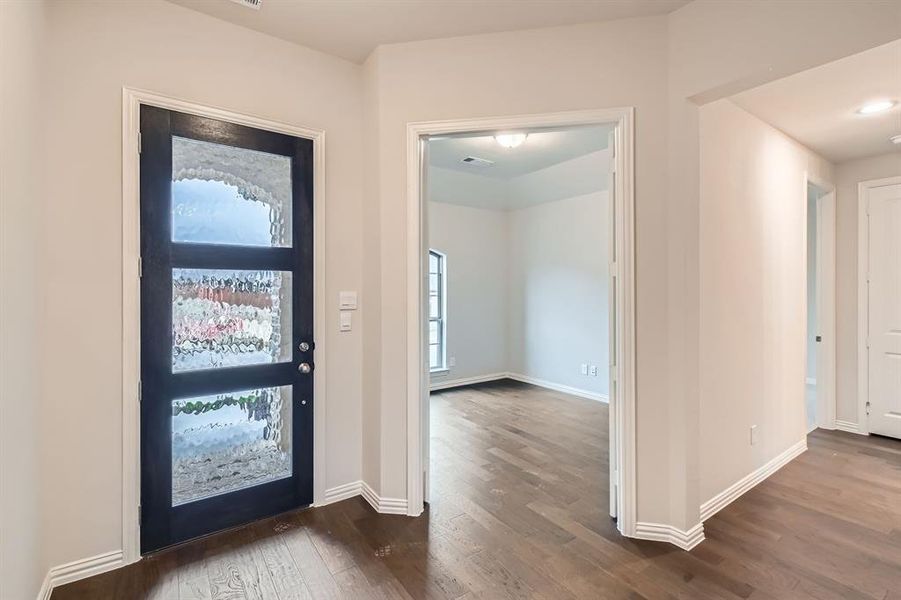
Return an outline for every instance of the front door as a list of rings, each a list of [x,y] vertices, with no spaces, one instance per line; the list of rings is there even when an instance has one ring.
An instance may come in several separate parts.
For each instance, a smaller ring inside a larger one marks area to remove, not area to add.
[[[311,140],[142,105],[140,175],[141,217],[141,553],[312,503],[313,433],[313,156]]]
[[[869,389],[869,432],[878,434],[901,438],[901,184],[876,187],[869,190],[868,208],[869,214],[869,315]]]

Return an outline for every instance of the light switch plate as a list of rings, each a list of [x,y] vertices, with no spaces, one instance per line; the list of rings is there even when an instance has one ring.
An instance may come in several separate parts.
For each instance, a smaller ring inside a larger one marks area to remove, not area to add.
[[[339,294],[339,310],[354,310],[358,308],[357,299],[357,291],[341,291]]]
[[[598,367],[595,365],[591,365],[590,368],[590,375],[593,376],[597,376],[598,374]]]
[[[583,363],[582,365],[581,363],[581,374],[584,375],[588,375],[588,365],[587,363]]]
[[[750,444],[753,446],[757,444],[758,438],[758,425],[752,425],[750,429]]]
[[[352,313],[343,311],[339,313],[339,331],[344,332],[351,331],[352,327]]]

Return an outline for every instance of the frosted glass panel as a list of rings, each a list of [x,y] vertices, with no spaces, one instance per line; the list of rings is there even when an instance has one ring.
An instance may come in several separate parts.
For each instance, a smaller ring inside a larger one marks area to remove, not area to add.
[[[173,269],[172,346],[172,372],[291,361],[291,272],[194,269]]]
[[[172,505],[175,506],[292,476],[291,429],[292,407],[290,386],[249,390],[172,401]]]
[[[172,241],[271,247],[291,247],[292,214],[291,158],[284,156],[173,136],[172,227]]]

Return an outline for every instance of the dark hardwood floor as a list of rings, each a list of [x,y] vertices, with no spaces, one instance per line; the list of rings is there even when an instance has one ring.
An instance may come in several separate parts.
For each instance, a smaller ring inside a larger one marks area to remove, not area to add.
[[[517,383],[502,382],[436,393],[432,399],[432,503],[422,518],[378,515],[360,498],[273,518],[150,556],[137,564],[62,587],[53,592],[53,600],[113,599],[205,599],[436,598],[657,599],[901,599],[901,441],[818,430],[809,436],[810,450],[705,523],[707,540],[688,554],[666,544],[620,539],[607,514],[607,408],[602,404]]]

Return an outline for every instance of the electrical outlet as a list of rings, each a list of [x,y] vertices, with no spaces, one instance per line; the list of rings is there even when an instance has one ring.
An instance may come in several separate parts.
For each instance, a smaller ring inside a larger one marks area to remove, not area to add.
[[[581,363],[581,374],[584,375],[588,375],[588,368],[589,368],[588,364],[583,363],[582,365]]]
[[[455,367],[456,363],[455,356],[454,358],[453,356],[448,358],[448,366],[451,367]]]
[[[758,438],[758,426],[753,424],[750,428],[750,444],[753,446],[757,444]]]
[[[598,367],[595,365],[591,365],[590,368],[590,375],[593,376],[597,376],[598,374]]]

